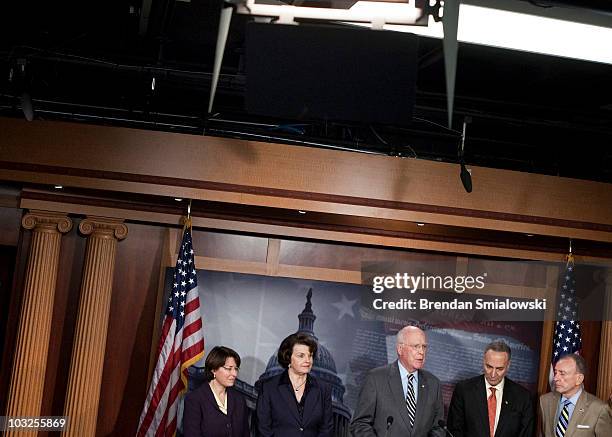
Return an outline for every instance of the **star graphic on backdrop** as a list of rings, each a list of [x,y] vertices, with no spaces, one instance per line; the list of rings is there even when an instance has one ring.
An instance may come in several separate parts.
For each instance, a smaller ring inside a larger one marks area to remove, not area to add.
[[[338,320],[342,319],[346,315],[355,318],[355,313],[354,315],[353,307],[358,301],[358,299],[350,300],[346,298],[344,294],[342,294],[341,302],[337,302],[330,304],[339,310]]]

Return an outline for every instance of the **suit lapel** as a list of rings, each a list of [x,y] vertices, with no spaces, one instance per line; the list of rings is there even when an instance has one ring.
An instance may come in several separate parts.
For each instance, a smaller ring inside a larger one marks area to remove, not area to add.
[[[311,382],[308,392],[304,401],[304,405],[303,420],[304,426],[309,422],[312,415],[321,399],[321,392],[317,383],[314,379],[309,379],[309,382]]]
[[[508,410],[512,408],[514,399],[512,389],[512,385],[506,377],[504,384],[501,406],[500,414],[497,428],[495,434],[499,436],[504,435],[504,428],[509,420],[509,414]]]
[[[405,395],[403,392],[403,388],[398,365],[400,364],[396,361],[389,366],[388,379],[388,384],[394,403],[399,406],[400,415],[405,425],[405,429],[411,430],[408,412],[406,405]]]
[[[588,408],[590,402],[588,402],[585,390],[584,389],[578,399],[571,417],[568,426],[565,437],[572,437],[574,433],[577,428],[577,424],[583,423],[583,419],[584,415]]]
[[[555,436],[555,429],[557,424],[555,418],[556,411],[559,404],[560,399],[560,395],[555,391],[553,396],[548,398],[549,402],[546,407],[548,411],[548,417],[550,418],[547,425],[548,431],[547,435],[551,436]]]
[[[415,430],[421,423],[420,418],[428,416],[425,412],[425,406],[427,402],[429,394],[428,386],[428,382],[423,372],[420,369],[418,372],[418,393],[416,409]]]
[[[478,383],[474,385],[470,388],[472,389],[471,398],[474,399],[476,409],[481,423],[487,424],[487,428],[482,428],[481,435],[488,437],[489,433],[488,431],[489,427],[487,397],[485,392],[486,388],[484,380],[484,375],[478,379]]]
[[[213,406],[217,411],[221,412],[221,411],[218,406],[217,402],[210,386],[209,383],[205,382],[203,383],[206,384],[206,388],[203,393],[206,398],[207,402],[208,402],[213,405]]]
[[[296,423],[300,423],[299,413],[297,409],[297,405],[295,397],[291,390],[290,385],[284,384],[278,384],[278,390],[286,405],[288,409],[291,413],[294,418]]]
[[[230,389],[226,389],[226,394],[227,414],[228,418],[231,418],[234,410],[235,404],[235,396],[233,396],[233,392],[230,396]]]

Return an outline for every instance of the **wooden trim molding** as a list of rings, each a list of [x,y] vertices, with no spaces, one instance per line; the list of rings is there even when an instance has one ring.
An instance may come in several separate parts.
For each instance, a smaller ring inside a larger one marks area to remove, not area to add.
[[[471,167],[475,187],[472,193],[465,193],[459,181],[456,165],[417,159],[406,159],[261,142],[56,122],[27,123],[19,120],[0,118],[0,179],[29,184],[61,184],[67,187],[114,192],[185,198],[234,204],[307,211],[348,216],[435,224],[612,242],[612,191],[609,184],[479,167]]]
[[[598,231],[612,233],[612,225],[574,220],[566,220],[549,217],[497,212],[491,211],[423,204],[330,194],[241,185],[202,180],[195,180],[128,173],[124,173],[34,164],[0,161],[0,169],[56,175],[76,176],[86,178],[122,181],[166,186],[190,188],[199,190],[218,191],[240,194],[246,194],[338,204],[404,211],[492,220],[506,222],[512,222],[552,226],[556,227]]]
[[[467,228],[436,226],[419,227],[414,224],[394,220],[370,219],[332,214],[310,213],[305,216],[289,210],[260,208],[256,211],[244,206],[237,209],[228,204],[213,204],[199,208],[195,202],[192,211],[193,227],[294,238],[335,241],[339,242],[476,255],[551,261],[562,261],[567,249],[567,240],[536,236],[528,238],[521,234],[474,230]],[[24,190],[21,197],[21,208],[52,210],[66,213],[112,217],[134,221],[161,224],[181,225],[184,206],[168,200],[152,197],[145,202],[141,198],[137,201],[70,195]],[[612,257],[612,247],[607,243],[583,242],[582,253],[577,250],[579,246],[577,240],[573,246],[584,262],[603,262]]]

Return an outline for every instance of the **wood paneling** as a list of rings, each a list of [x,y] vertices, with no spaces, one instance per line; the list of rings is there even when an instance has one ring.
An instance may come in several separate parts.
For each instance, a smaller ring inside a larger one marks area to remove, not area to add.
[[[2,358],[7,338],[7,330],[9,323],[9,313],[14,271],[16,261],[17,251],[17,247],[0,245],[0,359]],[[3,402],[0,402],[0,411],[4,412]],[[0,383],[0,393],[4,393],[2,385]],[[7,365],[7,369],[10,373],[10,366]]]
[[[248,215],[249,209],[242,206],[242,214],[228,213],[222,211],[227,205],[216,204],[217,211],[193,211],[192,219],[194,227],[254,234],[273,235],[290,238],[334,241],[338,242],[440,252],[460,253],[493,257],[562,261],[567,247],[567,239],[541,236],[531,238],[507,232],[488,231],[488,239],[479,238],[472,240],[474,230],[438,225],[434,233],[429,232],[432,226],[424,227],[425,232],[408,232],[388,229],[397,227],[397,223],[384,220],[368,219],[369,223],[367,229],[353,224],[354,217],[337,216],[343,220],[336,220],[332,223],[319,223],[310,213],[308,222],[266,216],[266,214],[288,214],[285,210],[262,208],[257,208],[257,215]],[[176,232],[180,231],[182,208],[176,207],[176,202],[159,197],[141,196],[138,202],[124,201],[116,197],[103,199],[86,196],[62,195],[40,191],[23,190],[21,207],[118,218],[154,223],[165,223],[177,225]],[[213,249],[219,253],[209,253],[215,257],[264,260],[265,246],[263,240],[253,237],[250,245],[244,244],[244,254],[232,247],[231,238],[225,237],[227,245],[208,244],[209,239],[203,238],[203,249],[206,253]],[[581,261],[604,260],[612,255],[612,245],[606,243],[588,242],[580,239]],[[332,214],[317,218],[327,220]],[[420,228],[414,224],[404,224],[413,228]],[[342,258],[350,263],[350,258]],[[384,257],[389,258],[388,250]]]
[[[111,304],[108,334],[98,416],[97,436],[126,436],[135,434],[141,410],[144,404],[148,382],[147,375],[154,324],[159,316],[155,311],[158,290],[159,270],[162,260],[165,228],[128,223],[129,233],[128,237],[117,245],[113,291]]]
[[[0,128],[5,134],[0,141],[0,177],[4,179],[136,193],[140,193],[341,214],[463,226],[608,241],[612,241],[612,192],[607,184],[501,170],[473,167],[474,191],[468,195],[458,181],[456,165],[422,160],[404,159],[267,143],[127,129],[49,122],[28,123],[12,119],[0,119]]]
[[[487,272],[487,282],[491,282],[497,284],[503,284],[519,286],[542,287],[546,287],[547,281],[547,272],[548,264],[541,262],[526,262],[517,260],[510,262],[507,260],[492,260],[476,258],[470,258],[468,266],[468,274],[477,275]]]
[[[6,332],[0,369],[0,412],[4,415],[7,400],[15,348],[23,290],[23,285],[27,263],[27,259],[31,236],[31,232],[20,232],[18,241],[15,268],[13,274],[13,281],[11,287],[8,310],[8,317],[6,321]]]
[[[20,223],[22,215],[22,210],[18,208],[0,207],[0,245],[11,246],[17,246],[21,224]]]
[[[232,260],[239,260],[259,262],[265,262],[267,250],[267,238],[241,235],[234,235],[225,233],[209,232],[200,231],[193,234],[193,246],[198,249],[198,255],[202,256]],[[179,228],[176,232],[180,232]]]
[[[281,264],[360,271],[364,261],[373,262],[395,262],[410,265],[413,270],[437,271],[441,274],[454,274],[456,268],[455,257],[443,254],[427,253],[422,253],[406,250],[395,250],[340,244],[334,244],[293,240],[282,240],[279,260]]]
[[[585,378],[584,385],[586,390],[591,393],[597,393],[597,381],[599,358],[599,353],[601,334],[601,321],[581,321],[581,328],[583,343],[582,354],[587,364],[587,374]]]

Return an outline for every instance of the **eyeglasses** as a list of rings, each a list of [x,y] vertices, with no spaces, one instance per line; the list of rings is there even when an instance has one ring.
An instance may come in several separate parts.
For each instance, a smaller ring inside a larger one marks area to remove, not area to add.
[[[223,369],[228,372],[231,372],[235,370],[237,374],[240,371],[239,367],[230,367],[222,366]]]
[[[410,348],[419,352],[423,352],[423,353],[427,351],[428,345],[426,344],[410,344],[400,343],[403,345],[410,347]]]

